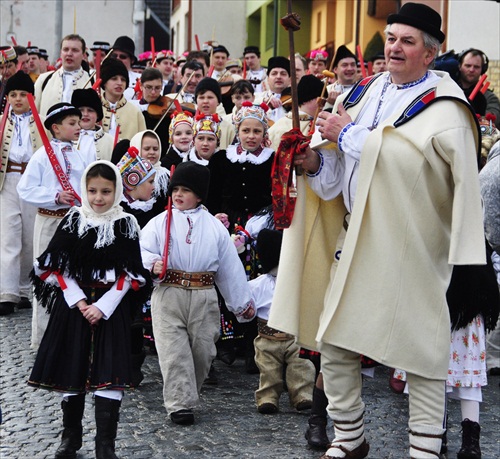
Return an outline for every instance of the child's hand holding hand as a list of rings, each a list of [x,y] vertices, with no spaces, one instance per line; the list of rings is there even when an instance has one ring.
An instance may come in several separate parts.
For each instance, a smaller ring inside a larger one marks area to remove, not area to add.
[[[84,317],[88,320],[91,325],[93,325],[97,324],[99,320],[103,317],[103,313],[94,305],[89,305],[85,312],[83,313]]]
[[[75,200],[75,197],[72,191],[61,191],[58,196],[57,200],[58,204],[64,204],[68,205],[72,204]]]
[[[248,322],[254,318],[256,314],[256,311],[255,306],[253,300],[252,300],[247,303],[247,308],[241,313],[237,315],[237,320],[240,322]]]
[[[215,217],[221,221],[226,228],[229,228],[230,222],[229,224],[228,215],[224,213],[218,213],[214,215],[216,216]]]
[[[164,265],[163,261],[158,261],[154,263],[153,268],[153,273],[158,276],[161,275],[163,269],[163,265]]]

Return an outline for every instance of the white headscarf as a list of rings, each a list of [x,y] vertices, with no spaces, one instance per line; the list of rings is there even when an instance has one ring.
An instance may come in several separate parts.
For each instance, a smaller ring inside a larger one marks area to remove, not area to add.
[[[125,237],[134,238],[138,236],[140,230],[136,219],[131,215],[124,212],[120,204],[123,193],[122,179],[119,170],[111,161],[101,160],[92,162],[88,165],[83,174],[81,181],[82,207],[73,206],[67,216],[79,211],[80,215],[77,229],[79,238],[84,236],[90,228],[97,228],[97,240],[94,247],[99,248],[112,244],[115,238],[114,229],[114,222],[122,218],[127,218],[127,223]],[[87,189],[87,176],[90,170],[95,166],[100,164],[108,166],[112,170],[115,175],[115,187],[114,202],[110,209],[102,213],[96,213],[92,208],[88,200]],[[74,223],[74,218],[68,218],[63,228],[71,227]]]

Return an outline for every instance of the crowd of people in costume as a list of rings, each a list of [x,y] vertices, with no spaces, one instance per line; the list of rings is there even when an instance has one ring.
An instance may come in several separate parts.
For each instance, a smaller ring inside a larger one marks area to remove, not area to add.
[[[411,458],[434,458],[446,451],[446,396],[461,399],[463,437],[458,459],[480,458],[479,406],[487,375],[500,375],[499,287],[500,281],[500,132],[500,104],[497,96],[483,84],[488,65],[486,54],[472,48],[446,59],[438,57],[443,35],[440,15],[426,5],[407,3],[387,20],[385,49],[371,57],[367,67],[343,44],[331,55],[319,48],[302,56],[274,56],[262,67],[258,46],[246,46],[240,59],[233,57],[225,46],[212,42],[178,56],[168,50],[138,54],[132,39],[121,35],[114,43],[96,42],[88,49],[83,37],[72,33],[61,40],[60,58],[50,66],[46,52],[38,47],[0,46],[1,154],[0,183],[0,315],[9,316],[19,309],[32,308],[31,348],[37,353],[28,385],[62,393],[62,439],[55,458],[75,458],[83,440],[82,422],[86,392],[95,394],[96,458],[116,458],[115,443],[121,402],[126,389],[140,389],[146,354],[159,358],[165,408],[173,424],[193,425],[203,384],[217,384],[214,359],[231,366],[239,356],[247,373],[261,374],[254,401],[262,415],[277,413],[285,389],[295,410],[311,410],[305,437],[309,446],[325,451],[323,458],[367,458],[370,446],[365,435],[361,377],[372,377],[378,365],[391,367],[391,390],[410,393],[409,448]],[[334,439],[327,436],[328,417],[333,420]]]

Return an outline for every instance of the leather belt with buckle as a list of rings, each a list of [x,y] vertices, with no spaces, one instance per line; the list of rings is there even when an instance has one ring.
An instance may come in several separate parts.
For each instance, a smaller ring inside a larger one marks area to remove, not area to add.
[[[214,284],[214,274],[210,272],[188,272],[177,270],[167,270],[166,273],[165,278],[161,284],[166,285],[188,289],[196,289],[211,288]]]
[[[28,163],[27,162],[19,163],[18,163],[8,160],[6,168],[6,173],[14,172],[18,173],[23,174],[26,168]]]

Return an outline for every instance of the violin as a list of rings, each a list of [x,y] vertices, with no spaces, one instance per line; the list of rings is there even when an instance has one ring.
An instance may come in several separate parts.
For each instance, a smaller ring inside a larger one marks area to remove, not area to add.
[[[149,104],[147,111],[149,115],[155,118],[160,118],[165,115],[171,115],[176,109],[175,105],[172,99],[166,96],[160,96],[157,100]],[[194,115],[196,112],[196,108],[194,104],[188,103],[184,103],[186,104],[181,104],[182,110],[188,111]]]
[[[229,73],[230,74],[225,73],[218,81],[219,86],[221,90],[221,95],[225,95],[230,92],[231,89],[235,81],[231,74]]]

